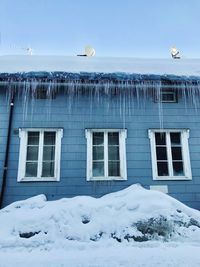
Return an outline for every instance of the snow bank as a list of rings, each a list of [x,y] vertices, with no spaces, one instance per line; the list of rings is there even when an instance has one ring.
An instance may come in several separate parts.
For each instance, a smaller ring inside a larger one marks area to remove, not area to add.
[[[106,195],[98,199],[84,196],[77,197],[55,201],[46,201],[45,195],[40,195],[26,200],[13,203],[0,211],[0,247],[4,248],[9,247],[13,247],[26,246],[30,247],[45,246],[66,242],[66,240],[74,240],[84,242],[108,240],[112,239],[120,242],[154,240],[172,240],[189,238],[193,240],[200,240],[200,212],[192,209],[184,205],[178,201],[160,192],[147,190],[138,185],[132,185],[124,190]]]
[[[116,73],[143,74],[166,75],[189,76],[193,76],[200,77],[200,59],[182,59],[178,60],[168,59],[149,59],[127,58],[115,58],[93,57],[60,56],[0,56],[0,73],[6,73],[29,72],[55,72],[57,71],[75,73],[85,72],[92,73]]]

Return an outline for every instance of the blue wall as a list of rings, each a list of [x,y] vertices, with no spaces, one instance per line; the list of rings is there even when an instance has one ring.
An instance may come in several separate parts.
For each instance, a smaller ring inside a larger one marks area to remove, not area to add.
[[[114,96],[111,103],[106,96],[99,97],[96,102],[91,101],[91,96],[73,96],[69,97],[59,92],[56,98],[51,101],[47,100],[36,100],[25,103],[23,97],[17,97],[15,103],[12,128],[8,175],[4,201],[4,206],[14,201],[27,198],[41,193],[46,195],[49,200],[58,199],[64,197],[72,197],[78,195],[90,195],[98,197],[104,194],[124,188],[135,183],[139,183],[147,188],[151,185],[168,185],[169,194],[188,205],[195,208],[200,209],[200,125],[200,108],[195,109],[192,105],[185,106],[184,100],[180,98],[178,103],[163,104],[163,114],[164,128],[190,128],[189,146],[193,178],[191,181],[152,181],[150,141],[148,137],[148,128],[160,128],[158,104],[154,102],[150,95],[146,100],[140,98],[139,105],[136,98],[127,98],[125,102],[118,96]],[[62,141],[61,164],[61,178],[60,182],[17,182],[17,177],[19,150],[19,137],[16,131],[21,127],[60,127],[64,129],[64,133]],[[127,128],[127,169],[128,181],[90,182],[86,182],[86,145],[85,128]],[[7,116],[5,98],[1,92],[0,97],[0,145],[1,149],[0,154],[0,172],[2,172],[2,161],[4,154],[5,137],[7,122]]]

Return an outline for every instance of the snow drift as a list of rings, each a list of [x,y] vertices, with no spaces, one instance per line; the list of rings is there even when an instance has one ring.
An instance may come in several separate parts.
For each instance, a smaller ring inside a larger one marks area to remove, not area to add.
[[[82,196],[54,201],[47,201],[45,196],[41,195],[22,201],[15,202],[0,211],[0,247],[21,246],[28,246],[32,247],[49,245],[57,243],[62,243],[68,240],[73,240],[85,242],[113,239],[119,242],[155,240],[172,240],[189,238],[194,240],[200,240],[200,212],[190,208],[178,201],[160,192],[147,190],[138,185],[133,185],[118,192],[109,194],[97,199],[90,197]]]

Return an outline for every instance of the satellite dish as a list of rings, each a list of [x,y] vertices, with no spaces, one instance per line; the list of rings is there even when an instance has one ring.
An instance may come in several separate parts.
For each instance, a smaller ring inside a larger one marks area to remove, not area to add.
[[[173,47],[170,49],[172,58],[176,59],[180,59],[180,54],[177,48],[175,47]]]
[[[33,55],[33,49],[30,47],[29,46],[26,50],[29,55]]]
[[[24,47],[26,48],[21,48],[21,49],[26,51],[28,55],[33,55],[33,49],[30,47]]]
[[[95,56],[95,49],[94,48],[90,46],[86,46],[85,48],[85,52],[86,56]]]
[[[88,45],[88,46],[85,47],[85,53],[83,54],[76,55],[79,56],[84,56],[91,57],[95,56],[95,49],[92,47]]]

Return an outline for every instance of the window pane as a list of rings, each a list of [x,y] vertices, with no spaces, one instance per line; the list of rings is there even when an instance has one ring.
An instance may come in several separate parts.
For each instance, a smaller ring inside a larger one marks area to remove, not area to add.
[[[45,147],[44,145],[43,150],[43,158],[44,162],[46,160],[51,160],[51,161],[55,159],[55,147],[53,146],[47,146]]]
[[[56,133],[54,132],[44,132],[44,145],[55,145],[55,141]]]
[[[119,160],[119,147],[117,146],[109,146],[108,149],[108,160]]]
[[[26,170],[25,177],[37,177],[37,163],[33,162],[35,163],[31,162],[26,162]]]
[[[157,160],[167,160],[167,154],[166,147],[156,147],[156,150]]]
[[[104,158],[104,147],[102,146],[93,146],[93,160],[103,160]]]
[[[39,145],[39,132],[28,132],[28,145]]]
[[[54,162],[43,162],[42,171],[42,177],[54,177]]]
[[[108,166],[109,170],[108,171],[108,175],[111,176],[120,176],[120,165],[119,161],[117,162],[115,162],[109,161]]]
[[[171,140],[171,144],[174,145],[181,145],[181,137],[180,139],[181,134],[179,133],[170,133]]]
[[[93,145],[103,145],[104,141],[104,133],[102,132],[95,132],[97,133],[93,133]]]
[[[112,133],[108,133],[108,145],[119,145],[119,133],[118,132],[114,132]]]
[[[182,160],[182,151],[181,147],[172,147],[172,159],[175,160]]]
[[[165,145],[166,143],[166,133],[155,133],[156,145]]]
[[[93,162],[93,176],[96,177],[104,176],[104,162]]]
[[[173,162],[173,168],[174,176],[184,176],[183,166],[183,162]]]
[[[28,146],[27,149],[27,161],[37,161],[38,159],[38,146]]]
[[[168,163],[166,162],[157,162],[158,174],[158,176],[168,176],[169,175],[168,168]]]

